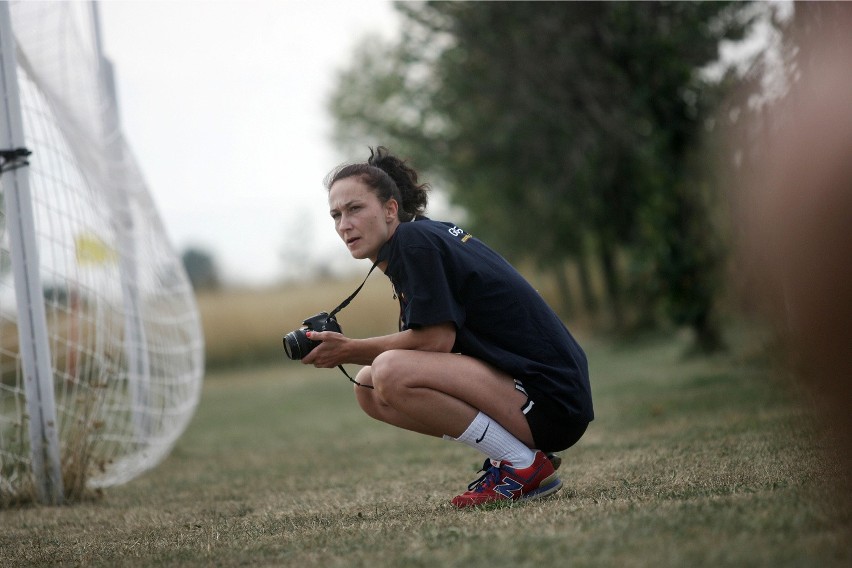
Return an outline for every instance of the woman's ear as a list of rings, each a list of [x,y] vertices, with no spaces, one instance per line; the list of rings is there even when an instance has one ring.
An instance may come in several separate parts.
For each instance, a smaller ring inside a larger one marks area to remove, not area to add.
[[[386,222],[389,223],[398,218],[398,212],[399,204],[394,198],[390,198],[385,204],[386,218]]]

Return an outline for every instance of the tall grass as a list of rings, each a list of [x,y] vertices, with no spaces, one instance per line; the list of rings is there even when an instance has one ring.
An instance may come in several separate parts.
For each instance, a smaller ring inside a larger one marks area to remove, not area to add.
[[[206,345],[207,367],[213,370],[275,362],[284,357],[282,339],[285,334],[299,327],[304,319],[322,311],[329,312],[352,293],[361,282],[361,277],[356,276],[348,279],[295,283],[260,289],[230,289],[200,292],[198,299]],[[337,316],[344,332],[353,337],[366,337],[397,332],[399,306],[388,279],[378,271],[374,271],[357,297]],[[553,306],[557,305],[555,291],[551,283],[543,279],[532,278],[534,285]],[[580,326],[572,325],[572,332]]]
[[[322,311],[329,312],[353,292],[360,282],[358,278],[294,284],[263,289],[227,290],[201,293],[198,298],[206,344],[208,367],[213,369],[248,365],[279,360],[284,356],[282,345],[283,335],[299,327],[304,319]],[[399,309],[388,280],[376,270],[356,299],[337,316],[345,333],[358,337],[390,333],[396,330]]]

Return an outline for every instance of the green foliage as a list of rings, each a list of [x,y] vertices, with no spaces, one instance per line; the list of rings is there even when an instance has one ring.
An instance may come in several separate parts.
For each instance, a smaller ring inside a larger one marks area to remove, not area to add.
[[[616,326],[627,325],[623,301],[626,276],[638,320],[654,323],[659,312],[675,323],[694,327],[703,347],[715,347],[712,313],[720,255],[708,218],[708,197],[712,192],[697,160],[704,124],[720,98],[718,86],[701,81],[699,70],[716,59],[720,40],[741,38],[749,23],[744,3],[618,2],[606,3],[430,2],[396,4],[405,21],[403,36],[396,43],[365,42],[349,68],[343,71],[330,102],[341,144],[351,148],[384,143],[430,173],[470,215],[469,227],[509,256],[533,259],[540,267],[558,273],[570,262],[585,266],[590,255],[598,259]],[[625,274],[618,259],[627,254],[634,269]]]

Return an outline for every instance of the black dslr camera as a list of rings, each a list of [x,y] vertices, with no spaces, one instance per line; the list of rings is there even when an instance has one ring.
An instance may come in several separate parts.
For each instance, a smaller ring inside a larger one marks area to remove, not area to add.
[[[283,343],[286,354],[291,360],[299,360],[310,353],[320,342],[310,340],[307,336],[306,332],[311,331],[330,331],[342,333],[341,328],[336,319],[336,317],[325,312],[320,313],[308,318],[301,323],[304,327],[293,331],[285,335],[283,339]]]

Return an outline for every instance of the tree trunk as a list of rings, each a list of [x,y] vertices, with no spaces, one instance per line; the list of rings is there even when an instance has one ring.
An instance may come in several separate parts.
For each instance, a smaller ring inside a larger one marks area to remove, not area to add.
[[[598,310],[598,305],[596,296],[591,283],[590,273],[587,255],[583,254],[577,258],[577,264],[583,308],[591,315],[595,315]]]
[[[565,265],[559,262],[553,269],[553,275],[554,275],[559,295],[560,306],[560,310],[563,314],[568,315],[573,314],[574,310],[574,301],[569,282],[565,272]]]
[[[621,297],[620,281],[618,275],[615,260],[615,252],[611,244],[605,241],[601,241],[600,251],[600,255],[606,292],[610,305],[614,326],[617,331],[623,330],[624,326],[624,312]]]
[[[720,328],[713,318],[708,313],[702,315],[692,322],[691,326],[695,335],[695,339],[694,350],[701,354],[712,354],[724,350],[725,346]]]

